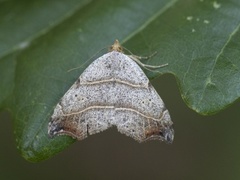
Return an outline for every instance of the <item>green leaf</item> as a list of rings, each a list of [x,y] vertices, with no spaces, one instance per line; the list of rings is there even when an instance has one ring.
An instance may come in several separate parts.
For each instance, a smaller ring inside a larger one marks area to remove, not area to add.
[[[55,105],[83,71],[94,59],[101,55],[98,51],[107,46],[112,44],[115,39],[119,39],[123,45],[137,55],[148,55],[156,51],[157,55],[146,63],[156,65],[168,63],[169,65],[154,72],[145,71],[149,78],[154,78],[164,73],[170,73],[176,77],[183,99],[189,107],[201,114],[210,114],[218,112],[238,99],[240,95],[240,34],[239,30],[240,20],[240,2],[236,0],[215,2],[211,1],[189,0],[154,0],[150,1],[140,0],[129,1],[125,0],[113,1],[109,0],[89,1],[79,1],[75,0],[65,1],[20,1],[2,2],[0,8],[0,75],[5,79],[0,85],[0,107],[10,108],[14,115],[14,129],[18,147],[22,154],[27,160],[37,162],[50,157],[64,149],[74,142],[72,138],[65,136],[49,139],[47,132],[47,126]],[[69,72],[67,70],[80,66],[77,70]]]
[[[0,76],[5,78],[0,85],[0,107],[6,98],[12,92],[14,84],[14,71],[16,63],[18,52],[23,50],[29,46],[33,40],[45,34],[68,18],[81,9],[89,0],[84,0],[80,2],[77,0],[71,0],[66,3],[64,0],[54,1],[16,1],[6,1],[0,2]]]

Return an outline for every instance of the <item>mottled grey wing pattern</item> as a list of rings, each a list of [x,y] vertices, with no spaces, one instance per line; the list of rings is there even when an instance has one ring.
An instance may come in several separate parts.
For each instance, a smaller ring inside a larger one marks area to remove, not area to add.
[[[62,98],[55,108],[49,124],[48,131],[50,136],[65,134],[81,140],[88,136],[105,130],[112,126],[116,126],[119,131],[120,132],[129,136],[140,142],[153,139],[158,139],[169,143],[173,141],[174,133],[172,126],[173,125],[169,113],[160,97],[150,83],[148,79],[140,67],[132,59],[120,52],[112,51],[100,57],[91,64],[85,70],[78,79]]]

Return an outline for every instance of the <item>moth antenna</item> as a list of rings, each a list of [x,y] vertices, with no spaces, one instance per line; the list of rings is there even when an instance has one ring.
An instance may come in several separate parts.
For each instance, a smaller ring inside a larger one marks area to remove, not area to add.
[[[82,65],[68,70],[67,72],[72,72],[70,71],[76,70],[80,68],[84,65],[90,60],[92,59],[99,53],[105,49],[109,48],[107,47],[105,47],[103,48],[98,51],[92,56],[83,63]]]

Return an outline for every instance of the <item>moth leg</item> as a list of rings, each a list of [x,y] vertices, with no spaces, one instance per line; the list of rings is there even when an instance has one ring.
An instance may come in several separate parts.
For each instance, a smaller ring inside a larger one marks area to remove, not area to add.
[[[144,57],[133,55],[129,55],[130,58],[136,62],[141,66],[145,68],[155,69],[164,67],[168,65],[168,63],[156,66],[154,65],[150,65],[142,63],[140,60],[146,58],[144,59],[149,58],[150,58],[150,56],[146,57]],[[156,54],[155,52],[154,56]]]
[[[143,60],[147,60],[151,58],[157,54],[157,51],[155,51],[155,52],[148,56],[138,56],[133,54],[128,56],[131,58],[134,59]]]

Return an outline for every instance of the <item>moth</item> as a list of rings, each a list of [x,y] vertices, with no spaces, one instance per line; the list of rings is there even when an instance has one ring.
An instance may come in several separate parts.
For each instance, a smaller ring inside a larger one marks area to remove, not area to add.
[[[105,130],[115,125],[119,132],[131,137],[137,141],[142,142],[150,140],[160,140],[168,143],[172,143],[174,136],[173,122],[171,120],[169,112],[166,108],[162,100],[149,81],[149,80],[137,63],[147,68],[155,67],[141,63],[138,56],[130,55],[125,55],[122,48],[117,39],[111,47],[110,51],[92,62],[84,71],[76,81],[64,95],[56,106],[50,120],[48,127],[48,133],[50,137],[58,135],[68,135],[79,140],[83,140],[89,135],[95,134]]]

